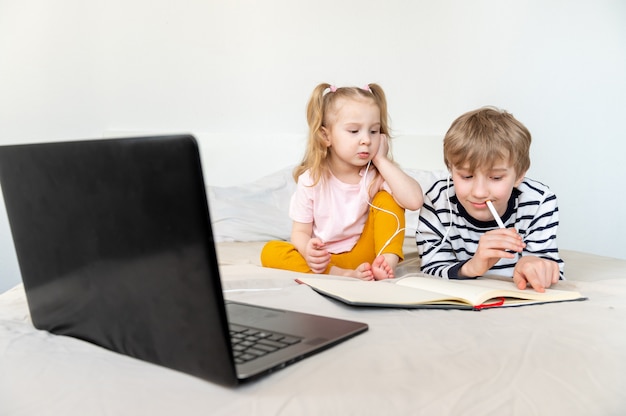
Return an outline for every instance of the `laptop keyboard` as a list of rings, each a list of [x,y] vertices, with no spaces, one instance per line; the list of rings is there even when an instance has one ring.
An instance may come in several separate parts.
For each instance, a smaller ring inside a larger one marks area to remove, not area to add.
[[[230,329],[231,339],[235,361],[236,364],[242,364],[291,345],[296,344],[302,340],[299,338],[282,334],[269,332],[268,331],[231,324]]]

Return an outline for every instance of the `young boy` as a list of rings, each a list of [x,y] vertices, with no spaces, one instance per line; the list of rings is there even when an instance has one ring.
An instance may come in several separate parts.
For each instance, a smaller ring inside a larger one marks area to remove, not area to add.
[[[416,237],[423,272],[437,276],[453,279],[473,278],[488,274],[493,274],[511,277],[518,288],[533,287],[537,292],[542,292],[563,277],[563,262],[559,257],[556,239],[558,223],[557,198],[545,185],[524,177],[530,165],[529,150],[532,138],[528,130],[508,112],[491,107],[485,107],[464,114],[453,122],[444,139],[444,161],[452,176],[436,182],[426,193],[420,215]],[[491,202],[502,222],[502,227],[489,209],[487,201]]]

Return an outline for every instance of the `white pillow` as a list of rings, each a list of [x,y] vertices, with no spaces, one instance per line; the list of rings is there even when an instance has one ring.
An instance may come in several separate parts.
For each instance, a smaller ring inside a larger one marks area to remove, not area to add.
[[[436,171],[413,169],[402,169],[411,177],[418,181],[424,193],[428,191],[435,182],[440,179],[445,179],[448,174],[447,170],[434,170]],[[406,210],[405,215],[405,236],[408,237],[414,238],[416,233],[420,210]]]
[[[288,212],[290,198],[295,189],[296,184],[292,176],[293,167],[288,167],[246,185],[228,187],[208,186],[207,190],[214,237],[216,242],[286,240],[290,238],[292,222],[289,217]]]

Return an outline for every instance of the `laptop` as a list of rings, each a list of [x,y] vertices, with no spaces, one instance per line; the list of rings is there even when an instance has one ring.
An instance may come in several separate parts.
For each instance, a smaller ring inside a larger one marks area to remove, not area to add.
[[[364,323],[226,301],[223,295],[197,141],[190,135],[88,140],[0,146],[0,180],[15,248],[32,320],[35,327],[57,334],[79,338],[117,352],[228,386],[234,386],[281,368],[337,344],[369,329]]]

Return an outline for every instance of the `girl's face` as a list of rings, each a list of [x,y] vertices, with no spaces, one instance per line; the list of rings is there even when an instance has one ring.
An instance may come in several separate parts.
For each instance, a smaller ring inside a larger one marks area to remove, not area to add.
[[[336,173],[354,171],[358,172],[365,165],[372,160],[379,148],[381,137],[380,130],[381,126],[380,119],[380,110],[373,100],[365,99],[350,99],[340,98],[334,104],[333,112],[328,114],[328,125],[322,129],[326,144],[329,148],[329,158],[331,169]]]
[[[462,166],[452,168],[452,178],[458,200],[470,215],[474,218],[481,221],[490,221],[494,219],[486,204],[486,200],[491,200],[500,216],[504,215],[507,208],[508,201],[512,193],[513,188],[519,185],[525,174],[517,175],[510,163],[506,162],[498,162],[492,168],[479,170],[472,172]]]

